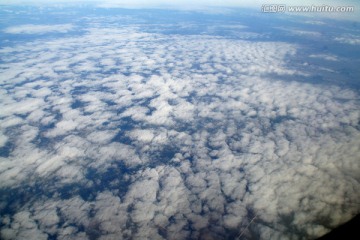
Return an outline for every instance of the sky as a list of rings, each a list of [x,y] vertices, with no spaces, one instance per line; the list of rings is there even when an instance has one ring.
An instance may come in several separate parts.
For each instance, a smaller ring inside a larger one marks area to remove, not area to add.
[[[234,0],[199,0],[195,1],[187,0],[174,0],[170,1],[164,0],[153,0],[155,1],[143,0],[128,1],[126,0],[106,0],[102,1],[94,0],[53,0],[49,1],[45,0],[0,0],[0,4],[12,5],[17,4],[43,5],[44,6],[54,4],[76,4],[96,3],[99,7],[112,8],[116,7],[125,8],[164,8],[203,11],[214,12],[214,8],[235,7],[241,7],[255,9],[260,11],[262,6],[265,4],[285,4],[288,6],[310,6],[314,5],[319,6],[355,6],[355,12],[351,13],[303,13],[299,12],[295,13],[291,13],[292,15],[319,16],[335,19],[339,19],[355,21],[360,21],[360,15],[359,11],[360,7],[360,2],[356,0],[304,0],[300,2],[291,0],[266,1],[264,0],[244,0],[240,1]],[[218,9],[215,13],[219,13]],[[289,12],[285,13],[289,15]]]
[[[107,0],[103,1],[91,0],[77,0],[73,1],[67,0],[53,0],[49,1],[35,0],[1,0],[0,3],[5,4],[33,3],[75,3],[79,2],[86,3],[86,2],[90,3],[94,2],[99,3],[110,3],[119,5],[132,6],[130,5],[139,6],[159,6],[163,5],[188,6],[215,6],[246,7],[254,7],[258,8],[264,4],[276,4],[299,5],[336,5],[340,6],[345,5],[350,5],[359,6],[358,1],[354,0],[304,0],[300,2],[295,1],[291,0],[278,0],[273,2],[264,0],[244,0],[240,1],[232,0],[207,0],[209,1],[201,0],[196,1],[184,0],[172,0],[174,1],[156,0],[151,1],[145,0],[136,0],[132,1],[118,0]]]
[[[0,235],[2,239],[255,239],[313,239],[330,231],[359,213],[360,149],[359,57],[360,33],[356,25],[341,21],[274,15],[274,19],[242,11],[218,16],[196,12],[153,10],[134,10],[54,7],[46,8],[5,7],[1,13],[0,82]]]

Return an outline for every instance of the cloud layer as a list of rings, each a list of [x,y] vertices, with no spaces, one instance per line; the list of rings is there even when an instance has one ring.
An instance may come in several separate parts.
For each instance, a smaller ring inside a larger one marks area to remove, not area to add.
[[[0,160],[0,188],[3,193],[0,208],[2,212],[1,235],[2,239],[47,239],[50,235],[62,239],[232,239],[236,238],[283,239],[315,238],[346,221],[359,212],[359,165],[360,141],[358,92],[352,89],[282,80],[296,76],[306,78],[310,74],[292,67],[289,60],[296,59],[300,46],[283,42],[237,40],[205,35],[192,36],[152,34],[143,32],[136,26],[120,28],[93,27],[85,35],[51,40],[39,40],[0,49],[2,57],[0,83],[1,87],[0,138],[2,153]],[[313,55],[312,58],[338,59],[333,55]]]

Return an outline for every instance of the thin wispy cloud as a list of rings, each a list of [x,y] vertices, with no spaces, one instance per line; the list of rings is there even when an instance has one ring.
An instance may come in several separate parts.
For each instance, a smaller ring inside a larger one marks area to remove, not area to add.
[[[5,34],[6,33],[15,34],[37,34],[56,33],[66,33],[72,30],[73,30],[74,26],[70,24],[52,25],[41,25],[27,24],[25,25],[21,25],[9,27],[4,29]]]

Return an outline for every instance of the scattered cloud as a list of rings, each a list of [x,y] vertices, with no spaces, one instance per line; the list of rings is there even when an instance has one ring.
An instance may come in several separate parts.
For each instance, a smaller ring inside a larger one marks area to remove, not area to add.
[[[323,59],[329,61],[339,61],[338,57],[334,55],[326,54],[312,54],[310,55],[309,56],[309,57],[314,58],[318,58]]]
[[[24,24],[26,25],[21,25],[8,27],[3,30],[5,33],[14,34],[37,34],[56,33],[66,33],[72,30],[73,30],[74,26],[72,24],[68,24],[48,25],[44,25]]]
[[[335,37],[334,40],[340,43],[352,45],[360,45],[360,36],[352,34],[348,34],[343,36],[337,37]]]
[[[1,239],[23,238],[46,239],[49,235],[70,239],[150,238],[155,239],[228,239],[241,235],[249,238],[254,234],[261,239],[278,238],[286,239],[315,238],[346,221],[359,212],[359,171],[360,133],[358,125],[360,119],[358,91],[331,85],[316,85],[280,79],[307,75],[289,64],[301,49],[299,45],[276,41],[252,41],[205,35],[190,36],[147,33],[131,26],[120,28],[91,28],[84,35],[48,40],[39,40],[0,49],[2,56],[9,61],[2,62],[0,80],[2,109],[0,113],[1,146],[11,145],[9,153],[0,157],[0,188],[13,192],[18,198],[14,205],[9,204],[9,193],[0,198],[2,215]],[[311,57],[336,60],[334,55],[312,55]]]
[[[314,38],[318,38],[322,36],[322,34],[320,32],[304,30],[300,29],[284,27],[274,27],[277,29],[285,31],[289,33],[290,35],[301,36]]]
[[[305,21],[305,23],[313,25],[325,25],[327,24],[323,21],[315,20],[307,20],[309,21]]]

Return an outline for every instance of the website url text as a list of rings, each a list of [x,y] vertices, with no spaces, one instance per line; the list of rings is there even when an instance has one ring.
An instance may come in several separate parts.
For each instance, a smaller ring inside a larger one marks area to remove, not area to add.
[[[261,11],[265,13],[273,13],[294,12],[311,12],[309,13],[318,12],[345,12],[343,13],[350,12],[354,12],[355,8],[354,6],[339,6],[321,5],[301,6],[288,6],[284,4],[265,4],[261,6]]]

